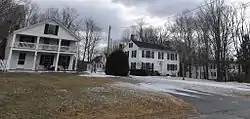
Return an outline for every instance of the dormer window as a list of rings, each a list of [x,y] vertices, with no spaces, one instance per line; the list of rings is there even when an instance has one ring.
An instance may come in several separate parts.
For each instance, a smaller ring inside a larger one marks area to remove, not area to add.
[[[129,48],[132,48],[133,47],[133,43],[129,43]]]
[[[46,24],[45,23],[45,27],[44,34],[47,34],[58,35],[58,31],[59,27],[58,25]]]

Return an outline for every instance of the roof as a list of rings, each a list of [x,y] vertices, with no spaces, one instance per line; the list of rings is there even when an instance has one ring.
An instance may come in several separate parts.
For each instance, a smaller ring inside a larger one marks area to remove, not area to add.
[[[138,47],[145,48],[153,49],[162,50],[169,50],[174,51],[171,47],[167,47],[159,44],[151,43],[144,42],[133,40],[132,40]]]
[[[74,37],[79,41],[82,39],[79,37],[74,33],[63,25],[62,23],[55,19],[50,19],[45,21],[32,25],[19,29],[15,31],[14,32],[14,33],[23,31],[27,29],[35,27],[39,25],[48,23],[49,22],[53,22],[54,21],[55,22],[61,27],[67,31]]]
[[[103,57],[104,56],[97,56],[91,61],[94,62],[101,62],[101,61]]]

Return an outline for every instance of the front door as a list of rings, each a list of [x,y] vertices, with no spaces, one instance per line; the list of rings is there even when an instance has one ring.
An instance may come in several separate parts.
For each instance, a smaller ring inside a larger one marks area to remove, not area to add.
[[[24,69],[26,57],[26,53],[24,52],[20,52],[19,55],[17,63],[17,69]]]

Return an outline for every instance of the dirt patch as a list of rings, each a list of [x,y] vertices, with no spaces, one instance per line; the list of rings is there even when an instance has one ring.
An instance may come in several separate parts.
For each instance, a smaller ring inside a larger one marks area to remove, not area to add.
[[[3,119],[118,119],[150,119],[154,118],[158,119],[179,119],[186,118],[192,109],[192,107],[179,99],[165,95],[133,91],[120,88],[114,88],[109,85],[116,81],[111,79],[103,78],[77,77],[79,76],[68,74],[17,74],[10,73],[6,74],[1,74],[0,79],[0,118]]]

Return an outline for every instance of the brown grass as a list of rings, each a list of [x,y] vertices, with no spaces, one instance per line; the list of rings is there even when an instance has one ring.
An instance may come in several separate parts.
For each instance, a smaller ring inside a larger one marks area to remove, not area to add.
[[[75,75],[65,74],[26,74],[28,73],[18,74],[8,73],[6,74],[0,74],[0,118],[3,119],[117,119],[150,119],[154,118],[167,119],[179,119],[186,118],[188,113],[192,110],[191,106],[180,100],[166,95],[161,95],[134,91],[118,88],[114,88],[109,85],[115,80],[104,78],[95,78],[79,77]]]

